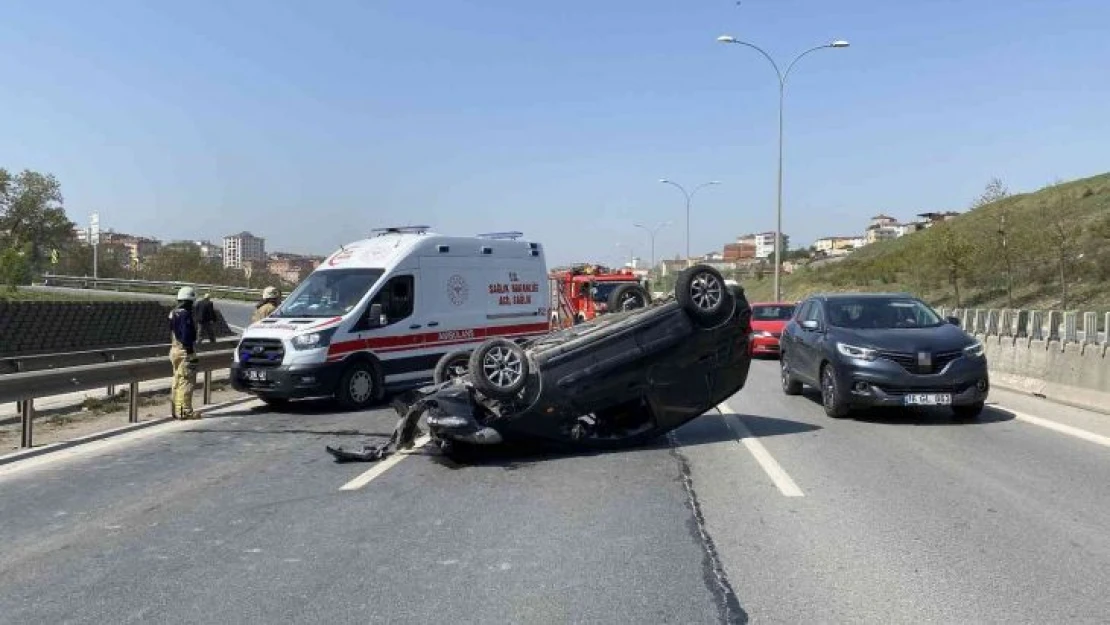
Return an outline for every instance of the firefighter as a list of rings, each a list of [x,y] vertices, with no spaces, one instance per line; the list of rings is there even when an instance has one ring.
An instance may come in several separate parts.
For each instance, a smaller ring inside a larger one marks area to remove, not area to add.
[[[198,342],[203,342],[204,339],[208,339],[212,344],[216,342],[215,330],[214,326],[217,320],[214,306],[209,293],[205,293],[201,300],[197,302],[194,308],[194,316],[198,325],[199,333]]]
[[[194,412],[192,406],[192,397],[195,383],[198,361],[195,351],[197,335],[197,327],[193,317],[193,305],[196,299],[195,289],[186,286],[178,290],[177,297],[177,305],[169,315],[171,338],[170,360],[173,367],[173,386],[171,404],[174,416],[182,420],[200,418]]]
[[[274,312],[279,304],[280,294],[277,288],[271,286],[264,288],[262,301],[256,305],[256,309],[252,316],[251,321],[252,324],[264,319]]]

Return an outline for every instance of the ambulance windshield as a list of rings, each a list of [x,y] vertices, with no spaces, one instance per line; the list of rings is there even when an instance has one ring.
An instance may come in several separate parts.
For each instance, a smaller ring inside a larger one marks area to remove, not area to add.
[[[272,316],[289,318],[294,317],[309,318],[342,316],[352,309],[363,297],[385,272],[381,269],[338,269],[315,272],[297,286]]]

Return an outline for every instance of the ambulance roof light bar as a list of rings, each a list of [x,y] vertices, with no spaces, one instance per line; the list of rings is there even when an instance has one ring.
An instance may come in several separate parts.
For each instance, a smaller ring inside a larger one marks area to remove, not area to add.
[[[523,232],[511,231],[509,232],[498,232],[478,234],[477,238],[494,239],[502,239],[515,240],[523,237]]]
[[[400,234],[404,233],[423,234],[427,233],[430,229],[430,226],[424,225],[413,225],[409,226],[399,226],[383,228],[379,228],[371,230],[371,234],[377,236],[383,236],[387,234]]]

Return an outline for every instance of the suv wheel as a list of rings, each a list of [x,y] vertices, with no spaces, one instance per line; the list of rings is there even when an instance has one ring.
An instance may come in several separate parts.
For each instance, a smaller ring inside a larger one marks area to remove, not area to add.
[[[722,275],[715,269],[706,265],[696,265],[681,273],[675,285],[676,299],[695,322],[702,327],[713,327],[721,322],[726,312],[730,315],[735,302],[732,291],[726,286]]]
[[[609,312],[623,312],[646,307],[650,301],[650,297],[645,289],[639,285],[635,284],[627,284],[619,287],[613,291],[607,303]]]
[[[821,374],[821,391],[823,407],[827,415],[834,418],[842,418],[847,416],[850,412],[850,408],[836,379],[834,368],[831,364],[826,364],[822,367]]]
[[[459,350],[445,354],[437,363],[433,373],[433,380],[436,385],[452,379],[460,377],[468,372],[469,368],[470,352],[466,350]]]
[[[494,399],[507,399],[515,396],[524,388],[529,372],[529,363],[525,351],[515,342],[502,338],[496,338],[487,341],[478,347],[470,356],[469,369],[474,386],[484,394]]]
[[[782,390],[784,394],[793,396],[800,395],[802,391],[802,383],[794,379],[789,370],[786,359],[786,353],[780,354],[780,377]]]
[[[384,397],[384,388],[381,375],[375,367],[365,362],[355,362],[350,365],[341,377],[336,394],[336,398],[343,407],[349,409],[363,409],[380,400]]]

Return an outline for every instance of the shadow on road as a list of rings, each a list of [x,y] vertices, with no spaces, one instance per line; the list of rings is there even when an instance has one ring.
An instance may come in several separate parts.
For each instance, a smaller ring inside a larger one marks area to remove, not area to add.
[[[341,430],[318,430],[289,428],[279,429],[250,429],[216,428],[195,428],[181,431],[180,434],[243,434],[266,435],[303,435],[349,437],[379,438],[388,439],[392,432],[373,432],[347,429]]]
[[[996,406],[987,406],[977,418],[965,420],[955,417],[950,409],[941,407],[908,407],[902,408],[898,407],[865,409],[853,412],[851,419],[861,422],[885,425],[918,426],[969,426],[999,423],[1010,421],[1016,418],[1013,414]],[[806,397],[820,406],[822,402],[820,394],[807,392]]]
[[[585,458],[613,454],[629,454],[697,446],[723,442],[736,442],[740,440],[740,435],[728,425],[726,418],[735,416],[707,413],[668,435],[663,435],[642,445],[616,450],[567,449],[538,441],[519,441],[482,447],[471,446],[457,447],[451,458],[433,449],[429,454],[440,463],[450,468],[462,468],[468,466],[492,466],[512,470],[545,461],[575,458]],[[734,415],[740,417],[754,437],[762,437],[803,433],[823,429],[814,425],[782,419],[750,415]]]

